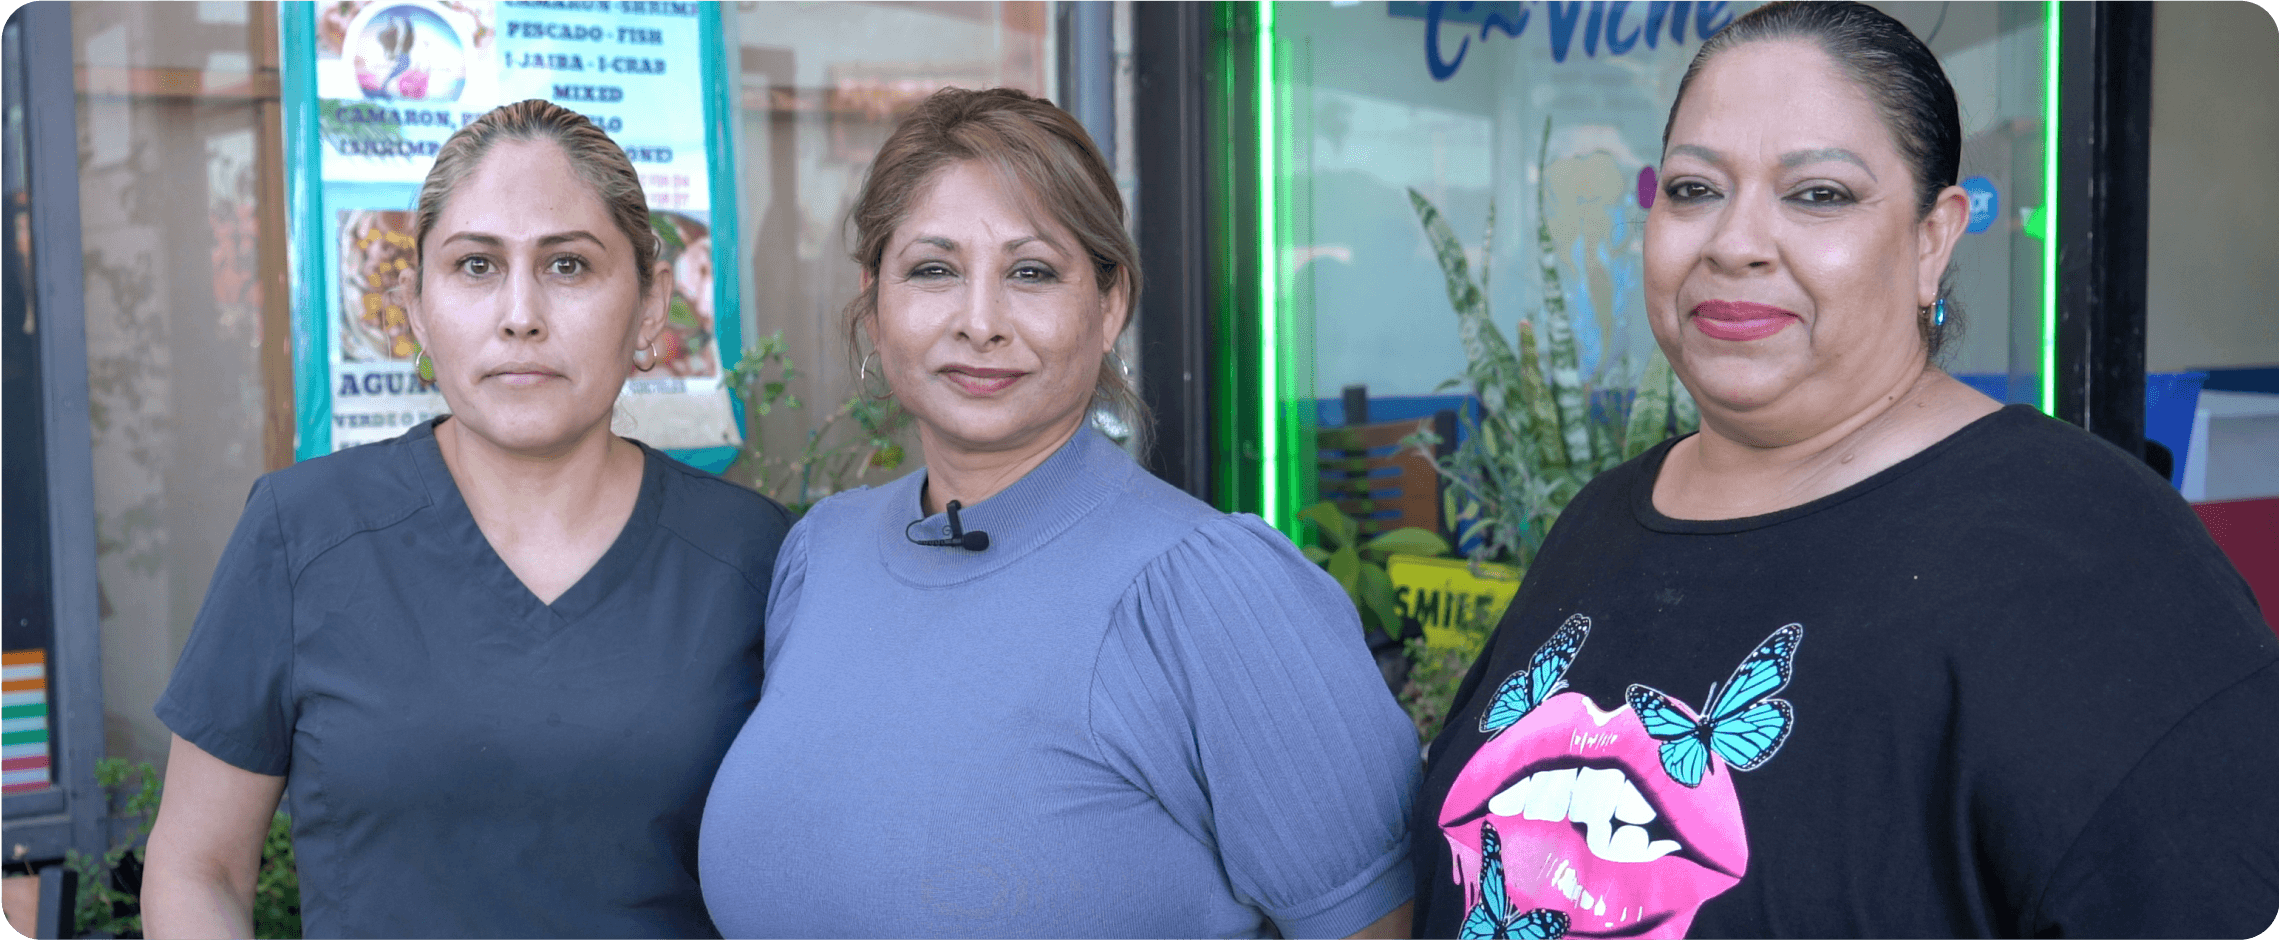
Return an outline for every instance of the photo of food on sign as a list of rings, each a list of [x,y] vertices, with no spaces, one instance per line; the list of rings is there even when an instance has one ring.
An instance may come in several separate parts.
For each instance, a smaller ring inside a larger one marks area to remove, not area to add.
[[[319,59],[339,59],[343,54],[352,26],[356,25],[359,14],[377,2],[384,6],[400,3],[402,0],[332,0],[318,5],[316,11],[317,53]],[[491,49],[493,36],[491,4],[486,2],[469,3],[462,0],[443,0],[432,5],[457,15],[464,31],[460,38],[466,41],[468,49],[478,57]]]
[[[666,327],[654,344],[655,365],[646,375],[636,372],[634,378],[708,378],[719,374],[714,335],[712,248],[707,222],[697,213],[652,211],[651,223],[664,247],[659,259],[670,263],[673,274],[673,290]]]
[[[416,352],[405,309],[396,290],[401,274],[415,263],[416,245],[411,233],[416,219],[410,211],[346,210],[339,212],[339,244],[338,267],[342,292],[341,320],[338,328],[341,356],[344,361],[369,361],[412,360]]]

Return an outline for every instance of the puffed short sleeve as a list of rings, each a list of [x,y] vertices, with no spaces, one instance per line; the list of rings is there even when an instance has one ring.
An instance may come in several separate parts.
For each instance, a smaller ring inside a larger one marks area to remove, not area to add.
[[[1114,610],[1093,686],[1091,727],[1103,761],[1154,798],[1195,838],[1215,848],[1236,895],[1274,919],[1283,937],[1347,936],[1371,924],[1412,896],[1408,813],[1419,775],[1417,733],[1390,695],[1366,648],[1355,611],[1341,589],[1282,536],[1252,516],[1230,516],[1206,524],[1145,569]]]
[[[187,643],[155,711],[159,719],[177,735],[227,763],[254,773],[282,776],[289,770],[296,708],[293,699],[293,623],[292,572],[273,489],[265,479],[256,483],[213,577]]]
[[[763,662],[774,661],[781,640],[792,623],[806,577],[811,525],[805,520],[793,525],[778,549],[767,597],[764,621],[768,628],[765,632]]]

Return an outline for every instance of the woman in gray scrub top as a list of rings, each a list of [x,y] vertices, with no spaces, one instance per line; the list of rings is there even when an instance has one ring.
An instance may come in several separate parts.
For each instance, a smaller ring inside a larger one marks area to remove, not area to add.
[[[1152,477],[1086,421],[1095,405],[1114,401],[1142,420],[1112,353],[1140,280],[1115,180],[1084,130],[1066,112],[1016,91],[947,89],[922,102],[881,148],[852,214],[863,290],[849,306],[849,330],[873,349],[862,363],[914,417],[928,467],[887,486],[827,498],[791,532],[778,563],[764,696],[717,774],[704,819],[700,855],[706,903],[727,936],[1231,937],[1407,936],[1412,891],[1406,813],[1419,769],[1417,738],[1370,659],[1353,606],[1335,583],[1256,517],[1223,514]]]
[[[395,438],[302,463],[257,481],[157,713],[174,732],[163,807],[149,841],[142,908],[149,937],[251,936],[249,913],[260,847],[281,793],[289,793],[308,936],[713,937],[696,878],[696,828],[713,771],[759,695],[762,620],[773,560],[790,520],[781,506],[610,433],[613,405],[630,371],[650,363],[672,289],[637,176],[623,151],[585,118],[539,99],[499,107],[455,134],[442,148],[418,198],[415,263],[402,286],[423,374],[432,375],[452,413]]]

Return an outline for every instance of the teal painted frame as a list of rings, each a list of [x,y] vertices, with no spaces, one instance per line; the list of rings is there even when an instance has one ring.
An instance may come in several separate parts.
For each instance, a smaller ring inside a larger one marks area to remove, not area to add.
[[[320,146],[317,121],[315,9],[313,1],[281,2],[279,12],[281,58],[279,72],[287,194],[288,260],[294,311],[291,318],[295,411],[295,461],[310,459],[331,452],[330,378],[325,353],[330,344],[330,318],[302,316],[303,311],[324,309],[326,289],[322,192],[318,169]]]
[[[280,89],[286,166],[288,266],[294,305],[292,339],[295,412],[295,461],[331,453],[330,316],[306,316],[307,311],[327,311],[331,284],[323,183],[319,171],[321,148],[317,121],[315,7],[309,0],[289,0],[280,4]],[[705,109],[709,225],[712,239],[716,352],[723,375],[744,349],[740,281],[737,263],[738,230],[736,168],[731,121],[734,115],[725,66],[720,8],[715,4],[702,4],[698,13],[698,40]],[[666,451],[686,463],[717,474],[732,462],[739,448],[724,446]],[[740,430],[746,421],[741,401],[730,395],[731,409]]]
[[[699,5],[698,24],[707,154],[708,207],[713,269],[715,354],[723,378],[736,361],[727,354],[733,349],[739,359],[744,350],[738,247],[737,183],[732,122],[735,114],[726,68],[720,3],[707,3]],[[732,463],[740,448],[725,446],[666,452],[690,465],[717,474]],[[730,393],[730,406],[740,433],[750,433],[741,399]]]

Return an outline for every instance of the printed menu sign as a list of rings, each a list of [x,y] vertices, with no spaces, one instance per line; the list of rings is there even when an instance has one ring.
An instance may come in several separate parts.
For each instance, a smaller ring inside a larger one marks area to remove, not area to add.
[[[304,291],[295,327],[304,334],[299,455],[304,458],[386,438],[448,410],[434,384],[420,380],[402,294],[402,277],[417,261],[412,232],[417,191],[441,146],[454,132],[500,104],[541,97],[583,113],[622,146],[638,171],[652,211],[651,226],[675,275],[667,331],[654,345],[654,368],[632,373],[617,410],[616,429],[662,449],[734,447],[741,437],[722,379],[723,358],[732,363],[739,337],[735,317],[715,320],[713,153],[725,143],[708,140],[707,77],[719,70],[707,23],[718,14],[692,2],[532,2],[469,0],[336,0],[313,9],[289,4],[287,16],[313,16],[302,34],[313,37],[299,63],[313,72],[314,99],[303,111],[316,123],[315,148],[293,170],[315,176],[316,206],[297,206],[312,256],[299,270],[331,287]]]

